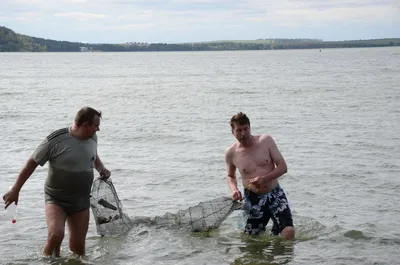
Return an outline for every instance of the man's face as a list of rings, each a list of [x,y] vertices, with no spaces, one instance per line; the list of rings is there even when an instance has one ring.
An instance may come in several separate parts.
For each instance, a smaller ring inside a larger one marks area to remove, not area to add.
[[[245,125],[241,125],[234,123],[234,127],[232,129],[232,133],[239,142],[243,142],[250,138],[251,133],[250,132],[250,126],[246,124]]]
[[[89,138],[93,137],[96,132],[100,130],[100,118],[101,117],[95,116],[93,120],[92,124],[87,123],[83,125],[85,126],[85,131],[88,138]]]

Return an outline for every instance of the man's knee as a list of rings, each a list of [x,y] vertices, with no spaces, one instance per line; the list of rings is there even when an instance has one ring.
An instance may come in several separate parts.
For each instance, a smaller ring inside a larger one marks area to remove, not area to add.
[[[48,239],[49,243],[56,244],[61,244],[62,240],[63,241],[65,233],[64,230],[60,229],[55,229],[48,232]]]
[[[69,246],[71,251],[78,255],[84,255],[85,253],[85,244],[87,231],[84,229],[71,229],[70,227],[69,240]]]
[[[287,226],[282,230],[281,235],[282,237],[286,239],[293,239],[295,236],[295,228],[292,226]]]
[[[85,253],[85,237],[70,237],[69,242],[69,246],[71,251],[78,255],[84,255]]]

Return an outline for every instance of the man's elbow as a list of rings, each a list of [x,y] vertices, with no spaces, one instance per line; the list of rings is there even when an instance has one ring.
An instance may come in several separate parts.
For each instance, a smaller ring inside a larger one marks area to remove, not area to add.
[[[236,180],[236,176],[232,175],[229,175],[229,173],[226,177],[228,181],[232,180]]]
[[[287,164],[285,163],[286,162],[282,163],[282,166],[281,169],[282,167],[281,171],[282,169],[282,174],[288,173],[286,172],[288,171]]]

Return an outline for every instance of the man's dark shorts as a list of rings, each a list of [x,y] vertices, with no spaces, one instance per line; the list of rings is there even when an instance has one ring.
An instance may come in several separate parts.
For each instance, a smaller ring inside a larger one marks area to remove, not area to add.
[[[90,198],[82,198],[78,196],[77,196],[73,198],[75,200],[71,201],[63,201],[47,193],[45,193],[45,203],[48,204],[55,204],[62,208],[62,210],[67,214],[65,215],[70,216],[78,212],[80,212],[86,210],[90,208]]]
[[[247,189],[244,190],[244,201],[245,205],[244,208],[248,216],[247,223],[245,229],[245,233],[256,235],[262,232],[266,232],[265,231],[270,218],[273,222],[273,227],[271,233],[274,235],[279,235],[286,226],[293,226],[292,215],[285,193],[278,183],[273,190],[267,193],[259,195]]]

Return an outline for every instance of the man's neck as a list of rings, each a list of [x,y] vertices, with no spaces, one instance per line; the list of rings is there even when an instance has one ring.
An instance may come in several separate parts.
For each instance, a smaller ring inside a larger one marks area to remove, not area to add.
[[[253,136],[251,136],[245,141],[240,143],[240,145],[244,148],[251,148],[249,147],[253,146]]]
[[[76,138],[81,140],[85,140],[86,138],[83,136],[81,131],[78,126],[75,125],[77,124],[73,124],[71,128],[70,127],[70,132],[72,136]]]

